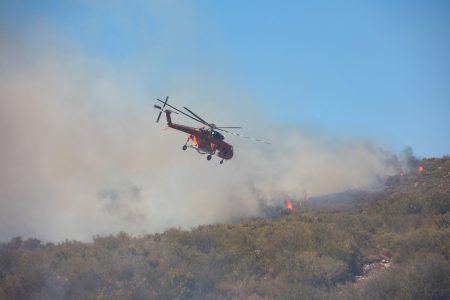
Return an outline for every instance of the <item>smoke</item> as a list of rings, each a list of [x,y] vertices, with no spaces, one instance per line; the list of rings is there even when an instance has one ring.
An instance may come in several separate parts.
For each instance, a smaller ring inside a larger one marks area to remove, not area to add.
[[[141,188],[133,184],[122,183],[100,192],[99,197],[104,203],[104,210],[114,216],[117,216],[127,222],[136,223],[143,223],[147,217],[146,213],[140,209],[140,202],[141,204],[143,199],[141,196]]]
[[[390,162],[394,156],[368,141],[330,138],[323,134],[272,124],[257,108],[256,102],[242,99],[242,93],[220,87],[220,80],[212,80],[207,90],[201,82],[205,76],[199,74],[197,83],[192,77],[168,92],[173,105],[186,105],[218,124],[231,125],[243,125],[251,135],[272,141],[272,146],[231,138],[226,139],[234,145],[235,157],[221,166],[215,158],[210,162],[193,151],[181,151],[186,135],[170,129],[164,132],[162,124],[155,124],[156,114],[149,99],[164,95],[138,90],[121,76],[112,75],[107,65],[86,58],[73,51],[61,56],[59,51],[46,51],[33,54],[23,48],[19,41],[3,37],[4,42],[0,45],[0,240],[6,240],[18,235],[54,241],[69,239],[89,240],[93,235],[115,233],[122,230],[135,234],[160,231],[172,226],[189,227],[207,223],[225,222],[233,218],[258,214],[261,200],[268,202],[282,194],[303,195],[305,189],[312,196],[371,186],[382,176],[396,172]],[[187,120],[174,115],[174,122],[192,124]],[[205,104],[196,99],[206,99],[214,94],[214,99]]]

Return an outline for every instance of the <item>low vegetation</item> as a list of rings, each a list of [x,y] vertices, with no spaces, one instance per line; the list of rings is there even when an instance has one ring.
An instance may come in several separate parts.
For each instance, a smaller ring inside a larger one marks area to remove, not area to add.
[[[24,240],[19,237],[0,245],[0,299],[397,299],[450,299],[450,157],[423,160],[424,171],[388,178],[385,191],[363,199],[354,199],[354,205],[343,208],[338,204],[310,205],[276,218],[245,220],[238,223],[201,226],[191,230],[171,229],[161,234],[132,237],[123,232],[116,235],[94,237],[92,244],[68,240],[59,244],[43,243],[35,239]],[[389,267],[366,273],[367,265],[383,261],[389,261]]]

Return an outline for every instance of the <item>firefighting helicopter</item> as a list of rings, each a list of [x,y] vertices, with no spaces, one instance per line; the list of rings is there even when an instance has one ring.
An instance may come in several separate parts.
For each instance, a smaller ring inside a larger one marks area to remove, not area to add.
[[[221,159],[219,164],[223,164],[224,160],[230,160],[233,156],[233,146],[225,142],[224,137],[220,132],[233,135],[263,143],[270,144],[269,142],[242,135],[237,133],[226,130],[227,129],[241,129],[241,127],[233,126],[217,126],[213,123],[206,122],[203,118],[200,117],[187,107],[183,107],[184,111],[181,110],[167,103],[169,98],[168,95],[165,100],[155,99],[164,105],[154,105],[154,108],[158,109],[159,113],[156,122],[158,123],[163,112],[166,114],[167,124],[169,128],[172,128],[189,134],[185,144],[182,146],[182,150],[187,150],[187,148],[193,148],[200,154],[206,155],[207,161],[211,160],[212,156],[216,154]],[[184,115],[204,125],[203,127],[196,128],[178,124],[172,123],[171,115],[172,113]]]

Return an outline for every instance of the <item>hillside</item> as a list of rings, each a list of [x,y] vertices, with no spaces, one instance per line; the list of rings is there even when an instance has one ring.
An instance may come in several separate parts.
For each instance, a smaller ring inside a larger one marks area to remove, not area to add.
[[[171,229],[160,234],[132,237],[123,232],[112,236],[96,236],[91,244],[68,240],[57,245],[50,243],[44,244],[35,239],[23,240],[19,237],[0,245],[0,299],[403,299],[450,299],[450,156],[439,159],[426,159],[420,162],[423,169],[387,178],[384,190],[376,193],[356,192],[310,202],[292,211],[280,210],[277,215],[232,223],[202,226],[189,230]]]

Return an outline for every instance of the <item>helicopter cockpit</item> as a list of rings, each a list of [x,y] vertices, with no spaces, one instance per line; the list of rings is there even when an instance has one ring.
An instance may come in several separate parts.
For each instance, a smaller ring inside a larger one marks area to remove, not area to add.
[[[224,136],[218,132],[217,131],[213,131],[213,133],[212,133],[214,138],[221,140],[224,140]]]

